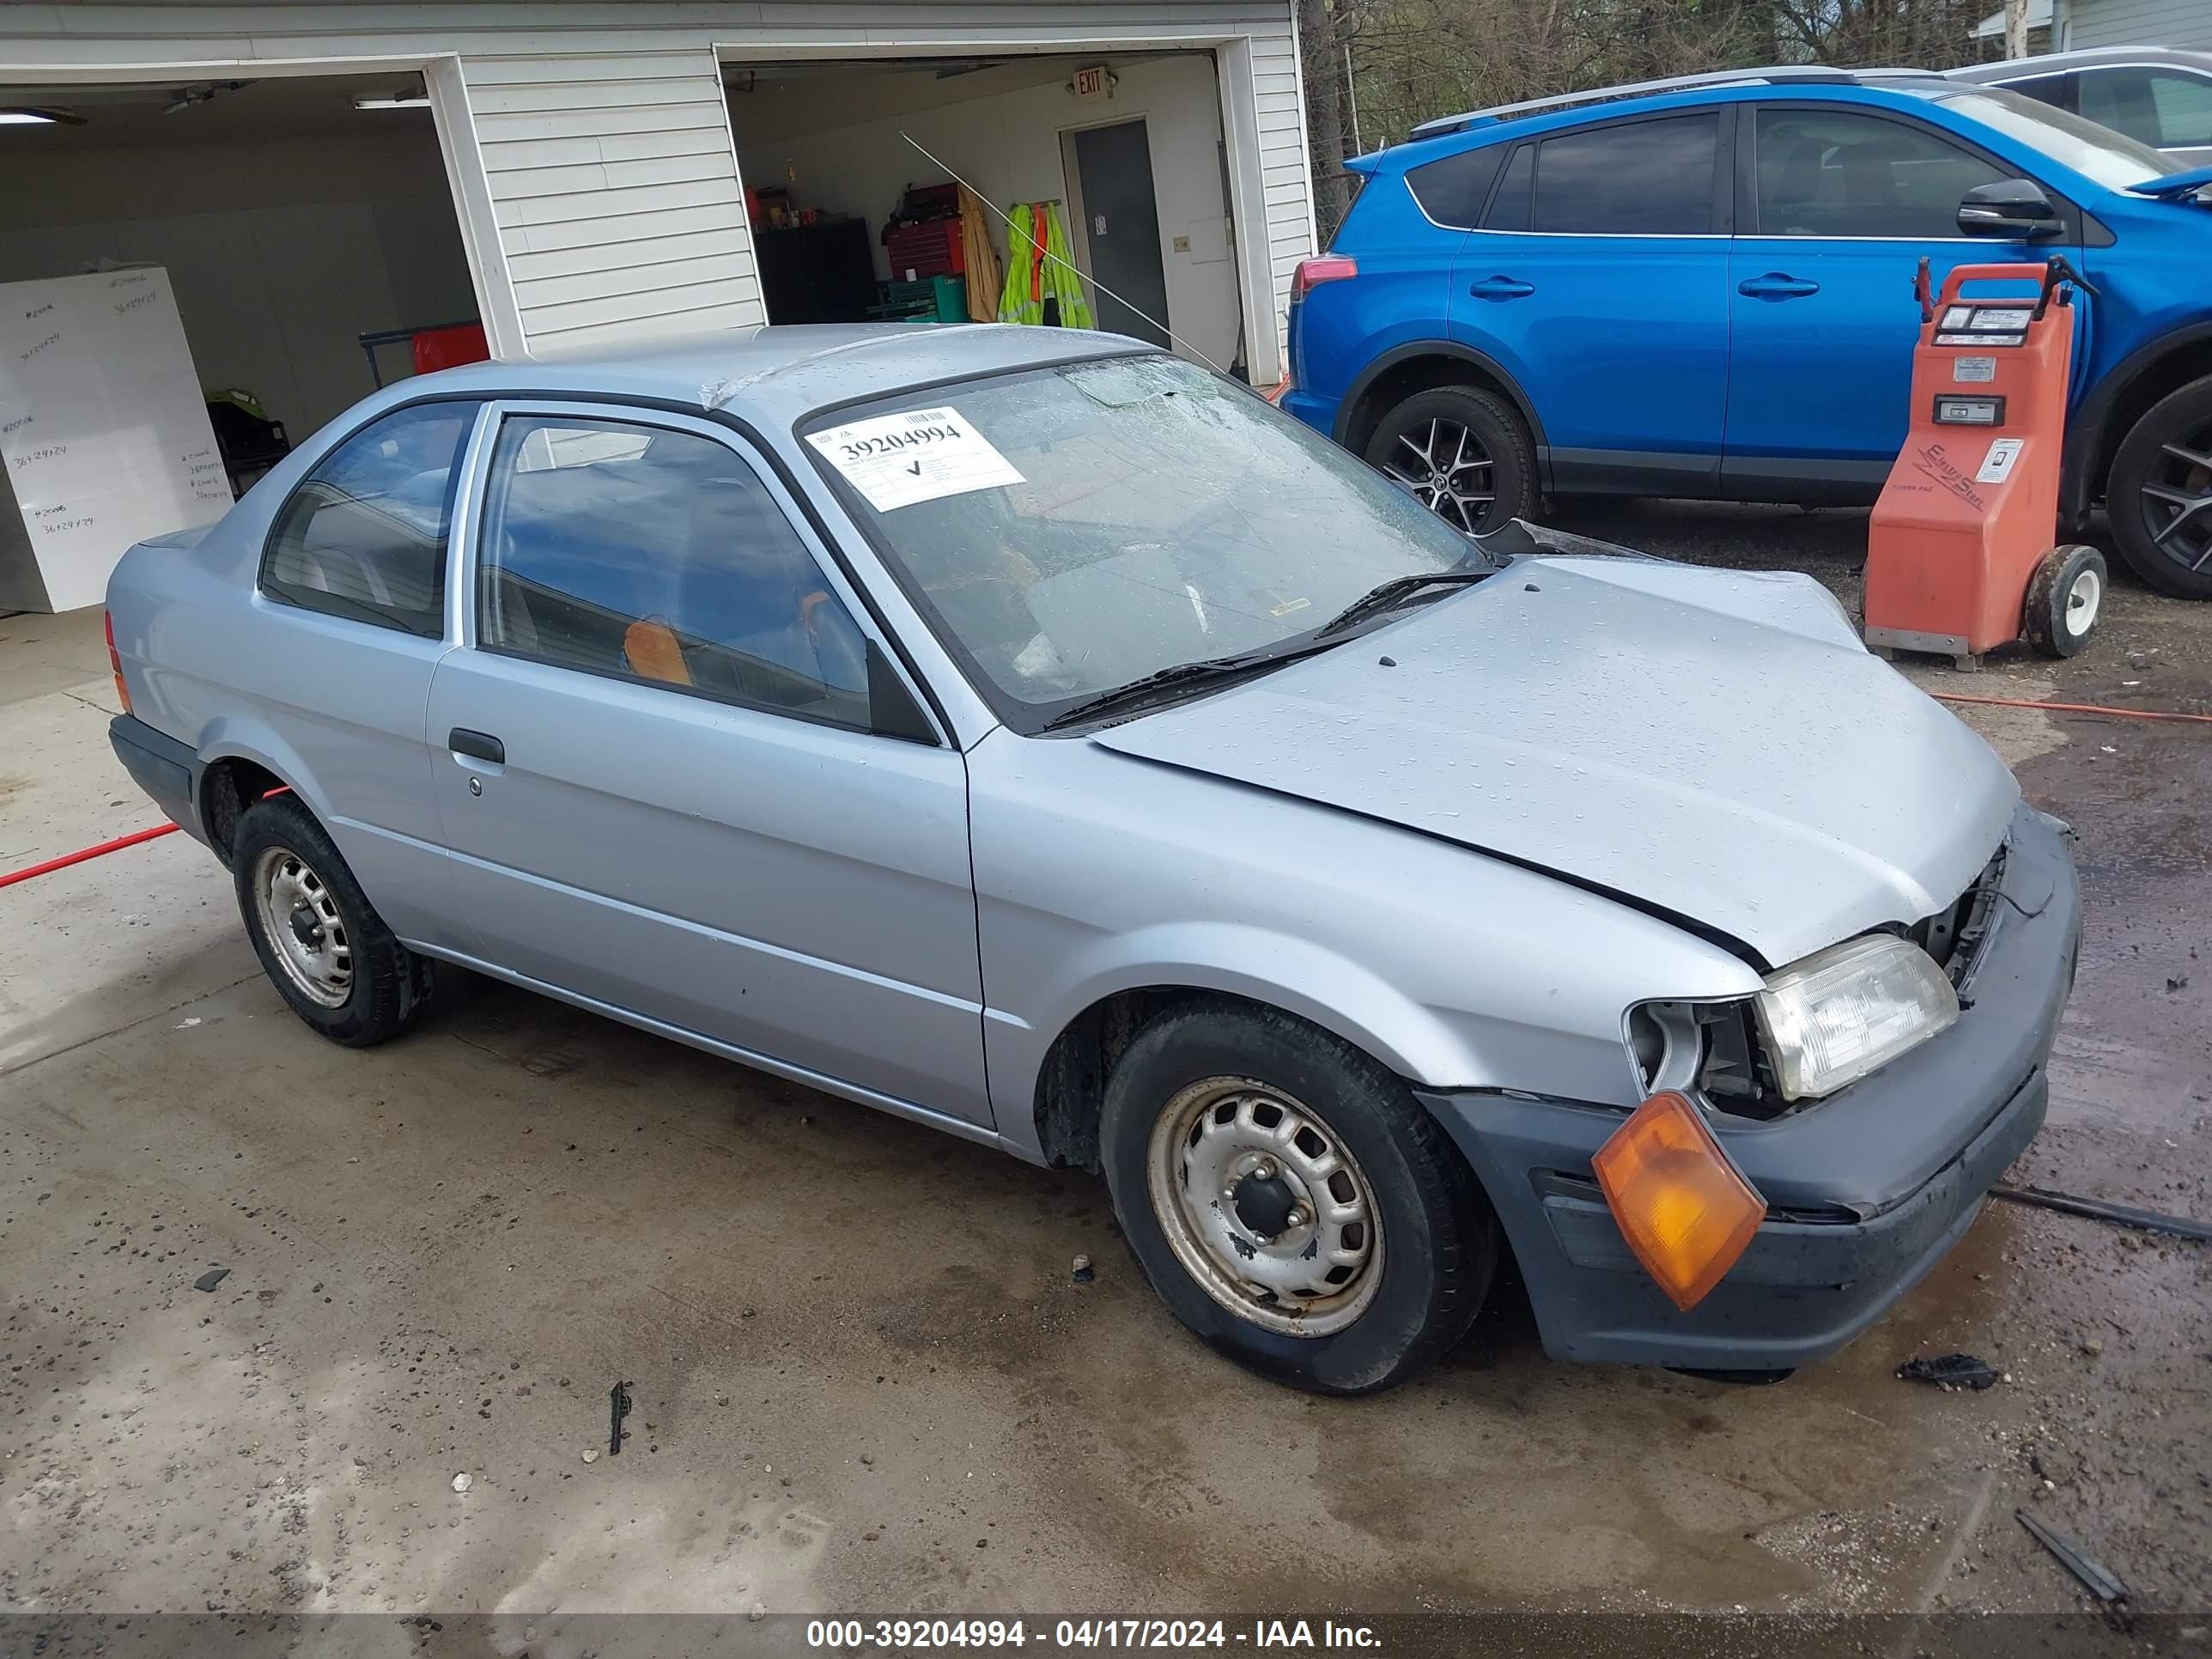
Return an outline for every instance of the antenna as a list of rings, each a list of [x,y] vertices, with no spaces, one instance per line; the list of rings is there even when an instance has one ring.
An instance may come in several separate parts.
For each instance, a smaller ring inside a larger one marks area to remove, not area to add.
[[[1186,350],[1218,374],[1225,375],[1228,372],[1160,319],[1156,318],[1103,283],[1047,249],[1039,249],[1042,257],[1065,267],[1080,281],[1087,282],[1165,334],[1172,343]],[[959,184],[967,187],[981,204],[1012,229],[1012,220],[979,190],[902,129],[899,136]]]

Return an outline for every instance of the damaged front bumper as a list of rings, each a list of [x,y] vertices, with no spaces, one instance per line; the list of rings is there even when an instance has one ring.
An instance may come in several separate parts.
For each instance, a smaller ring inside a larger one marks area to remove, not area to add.
[[[2010,830],[1998,909],[1960,986],[1964,1012],[1952,1029],[1827,1100],[1771,1122],[1711,1116],[1717,1137],[1769,1206],[1768,1219],[1718,1286],[1688,1312],[1679,1311],[1632,1256],[1592,1176],[1590,1158],[1622,1121],[1614,1109],[1498,1092],[1421,1093],[1484,1182],[1514,1249],[1548,1352],[1559,1358],[1743,1370],[1784,1370],[1825,1358],[1858,1335],[1942,1259],[1971,1225],[1989,1188],[2042,1126],[2047,1100],[2047,1054],[2073,979],[2079,936],[2079,884],[2058,824],[2023,805]]]

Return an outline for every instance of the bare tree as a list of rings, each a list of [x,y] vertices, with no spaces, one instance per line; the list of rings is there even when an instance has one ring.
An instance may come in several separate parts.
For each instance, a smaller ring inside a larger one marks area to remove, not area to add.
[[[1418,121],[1450,112],[1650,78],[1783,62],[1943,68],[1975,59],[1972,27],[1997,0],[1298,0],[1313,163],[1323,236],[1332,234],[1352,198],[1341,163],[1351,149],[1347,113],[1355,95],[1368,145],[1396,142]]]

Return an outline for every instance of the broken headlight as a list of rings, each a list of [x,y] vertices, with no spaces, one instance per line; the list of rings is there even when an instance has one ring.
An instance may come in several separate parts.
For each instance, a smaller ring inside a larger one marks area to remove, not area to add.
[[[1861,1079],[1954,1024],[1960,1012],[1957,994],[1948,977],[1926,951],[1911,941],[1884,934],[1856,939],[1816,953],[1772,974],[1753,1001],[1757,1019],[1781,1092],[1790,1100],[1824,1097]]]

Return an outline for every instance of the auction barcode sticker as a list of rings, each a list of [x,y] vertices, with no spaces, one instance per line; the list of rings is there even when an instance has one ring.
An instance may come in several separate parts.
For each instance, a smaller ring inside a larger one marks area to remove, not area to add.
[[[986,489],[1024,483],[1024,476],[957,410],[948,406],[872,418],[807,434],[807,441],[823,453],[878,512]]]

